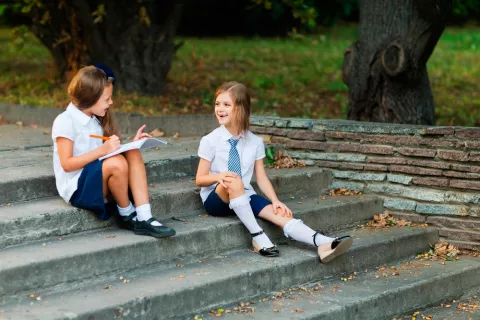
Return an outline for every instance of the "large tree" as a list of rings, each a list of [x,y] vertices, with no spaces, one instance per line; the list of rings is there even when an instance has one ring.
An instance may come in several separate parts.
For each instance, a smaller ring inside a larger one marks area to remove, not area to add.
[[[445,27],[445,22],[451,6],[451,0],[360,0],[360,18],[358,40],[345,51],[343,66],[343,81],[348,85],[349,91],[348,119],[354,120],[417,124],[435,124],[434,104],[426,64],[434,49]]]
[[[28,0],[29,5],[24,10],[32,19],[31,30],[50,51],[62,78],[66,78],[82,66],[95,63],[102,63],[111,67],[116,74],[118,86],[125,91],[135,91],[148,94],[157,94],[163,91],[167,74],[170,69],[175,50],[174,37],[179,22],[183,4],[183,0],[157,0],[151,1],[133,0]]]

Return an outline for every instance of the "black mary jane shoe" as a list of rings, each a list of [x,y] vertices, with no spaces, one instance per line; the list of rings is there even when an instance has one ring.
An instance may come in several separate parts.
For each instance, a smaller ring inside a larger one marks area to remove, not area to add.
[[[317,249],[320,260],[323,263],[327,263],[331,261],[340,255],[348,251],[353,244],[353,240],[351,236],[348,235],[340,237],[337,237],[332,241],[331,246],[331,250],[321,251]],[[316,245],[315,238],[316,234],[324,234],[320,232],[316,232],[313,237],[314,244]]]
[[[129,230],[134,230],[134,227],[137,222],[138,221],[133,220],[137,215],[137,213],[135,211],[128,216],[124,217],[125,216],[120,216],[121,224],[121,226]]]
[[[254,252],[266,257],[275,257],[279,255],[279,249],[275,246],[268,248],[260,248],[260,247],[255,240],[252,240],[252,244],[254,249]],[[262,234],[265,232],[262,229],[261,231],[257,233],[251,234],[252,238]]]
[[[134,222],[134,228],[133,230],[135,234],[140,235],[146,235],[158,238],[161,238],[173,236],[177,233],[173,228],[163,225],[159,226],[152,225],[151,223],[157,220],[153,217],[145,221],[138,221]]]

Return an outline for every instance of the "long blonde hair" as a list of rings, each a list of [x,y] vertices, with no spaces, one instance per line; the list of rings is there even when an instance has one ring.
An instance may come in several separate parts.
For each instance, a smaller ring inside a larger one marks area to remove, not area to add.
[[[79,70],[72,79],[68,87],[68,93],[72,102],[78,109],[83,110],[90,108],[98,101],[107,85],[112,85],[112,81],[108,79],[104,71],[101,69],[94,66],[86,66]],[[97,117],[99,120],[105,136],[119,135],[119,132],[116,126],[112,112],[108,108],[104,117]]]
[[[245,132],[249,129],[250,121],[251,98],[248,90],[246,86],[239,82],[234,81],[230,81],[223,84],[216,89],[215,101],[219,95],[225,92],[229,92],[235,108],[238,124],[241,132]]]

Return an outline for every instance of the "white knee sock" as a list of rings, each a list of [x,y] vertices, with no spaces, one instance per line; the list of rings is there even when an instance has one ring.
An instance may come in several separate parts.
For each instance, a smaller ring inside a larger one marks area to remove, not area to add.
[[[297,219],[293,219],[287,223],[284,227],[284,233],[286,237],[289,237],[301,242],[313,245],[319,245],[328,243],[333,242],[334,238],[327,237],[319,233],[315,234],[317,233],[309,227],[304,224],[302,220]],[[313,236],[315,235],[315,242],[314,244]]]
[[[262,230],[258,224],[252,211],[250,204],[250,198],[246,194],[231,200],[229,206],[236,214],[248,230],[252,234],[259,232]],[[262,248],[269,248],[274,246],[273,244],[265,233],[259,235],[252,238]]]
[[[141,221],[146,221],[151,218],[152,218],[151,208],[150,204],[146,204],[136,207],[137,217],[138,220]],[[162,224],[156,221],[152,221],[151,225],[156,226],[161,226]]]
[[[121,207],[117,205],[118,210],[120,215],[124,217],[126,217],[130,215],[131,213],[135,212],[135,208],[131,202],[130,202],[128,206],[124,208]],[[138,219],[136,217],[132,219],[135,221]]]

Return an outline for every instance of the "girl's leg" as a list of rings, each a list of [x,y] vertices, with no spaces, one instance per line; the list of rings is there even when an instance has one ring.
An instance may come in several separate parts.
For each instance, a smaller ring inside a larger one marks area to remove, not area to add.
[[[128,164],[128,184],[132,193],[137,213],[137,219],[140,221],[146,221],[152,218],[151,207],[149,201],[148,186],[145,166],[141,154],[139,150],[131,150],[123,154]],[[152,220],[151,225],[156,226],[161,226],[161,223]]]
[[[272,205],[267,205],[259,214],[258,216],[275,224],[283,229],[285,236],[289,237],[301,242],[317,246],[318,247],[317,251],[322,262],[329,262],[339,255],[348,251],[352,244],[352,239],[350,236],[346,236],[338,238],[333,238],[327,237],[318,232],[314,231],[300,220],[281,216],[274,213]]]
[[[330,250],[334,238],[327,237],[315,231],[306,225],[300,220],[289,217],[284,217],[280,214],[275,214],[272,205],[268,205],[259,213],[259,217],[265,220],[269,221],[273,223],[284,230],[284,234],[288,237],[301,242],[313,245],[318,246],[319,251],[323,251]]]
[[[128,166],[127,162],[124,157],[120,155],[118,155],[105,159],[102,164],[103,188],[103,194],[106,198],[110,193],[113,197],[118,206],[123,207],[127,207],[130,203],[128,196]]]
[[[264,233],[256,220],[250,205],[250,199],[245,195],[243,182],[239,176],[230,183],[228,183],[226,188],[219,184],[216,188],[216,192],[225,203],[229,203],[230,208],[233,210],[251,234],[262,233],[253,237],[253,239],[260,249],[275,247],[268,237],[265,233]]]

